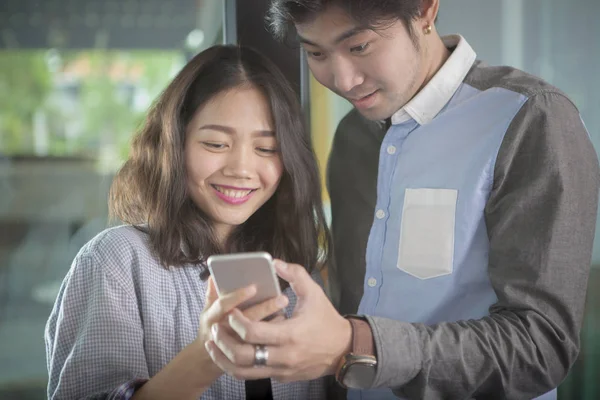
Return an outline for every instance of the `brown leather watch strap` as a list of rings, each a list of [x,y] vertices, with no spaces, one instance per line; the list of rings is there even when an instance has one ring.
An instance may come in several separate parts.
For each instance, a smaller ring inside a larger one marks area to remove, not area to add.
[[[376,357],[372,331],[368,322],[362,319],[351,317],[346,318],[351,323],[353,335],[352,342],[352,353],[356,355],[366,355]]]

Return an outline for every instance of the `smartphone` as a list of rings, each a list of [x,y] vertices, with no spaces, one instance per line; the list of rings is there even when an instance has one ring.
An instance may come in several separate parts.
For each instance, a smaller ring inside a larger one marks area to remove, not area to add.
[[[279,296],[281,292],[279,281],[274,269],[272,256],[266,252],[253,252],[249,253],[241,253],[210,256],[207,260],[207,264],[214,281],[219,297],[252,284],[256,284],[257,290],[255,296],[242,303],[238,308],[243,310],[266,300]]]

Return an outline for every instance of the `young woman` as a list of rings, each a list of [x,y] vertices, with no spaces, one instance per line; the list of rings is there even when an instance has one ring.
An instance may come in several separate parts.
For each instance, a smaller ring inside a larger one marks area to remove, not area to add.
[[[265,250],[277,258],[316,270],[328,257],[328,232],[323,216],[318,168],[295,94],[281,73],[270,61],[248,47],[215,46],[194,57],[166,88],[150,112],[144,127],[134,140],[130,157],[116,177],[109,196],[112,215],[128,224],[105,230],[81,249],[65,279],[45,331],[49,374],[48,397],[52,399],[78,398],[159,399],[244,399],[248,398],[305,399],[325,398],[322,380],[283,384],[268,380],[245,382],[223,374],[207,353],[204,343],[211,338],[210,327],[226,318],[228,313],[254,294],[252,286],[218,299],[203,260],[213,254]],[[286,286],[283,295],[243,311],[249,319],[260,320],[283,308],[289,317],[295,302],[294,293]]]

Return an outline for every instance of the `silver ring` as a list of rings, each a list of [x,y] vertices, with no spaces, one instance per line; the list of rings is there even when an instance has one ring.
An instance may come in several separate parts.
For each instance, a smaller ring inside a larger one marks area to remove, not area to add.
[[[254,366],[266,366],[268,359],[269,354],[267,349],[265,345],[255,345],[254,364]]]

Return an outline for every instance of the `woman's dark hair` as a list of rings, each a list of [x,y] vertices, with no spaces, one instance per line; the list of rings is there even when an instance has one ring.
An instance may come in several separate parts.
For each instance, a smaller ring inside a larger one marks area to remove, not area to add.
[[[286,41],[289,37],[289,33],[293,31],[293,25],[309,21],[317,15],[332,6],[337,6],[346,11],[359,25],[373,29],[386,26],[386,24],[399,20],[404,23],[412,39],[416,40],[412,27],[411,22],[421,15],[425,0],[272,0],[265,18],[269,29],[275,38],[280,41]]]
[[[149,233],[150,245],[164,266],[177,266],[189,263],[194,263],[213,254],[252,251],[267,251],[277,258],[302,265],[311,271],[329,259],[329,233],[324,216],[318,167],[296,94],[279,69],[263,55],[249,48],[240,46],[214,46],[202,52],[190,60],[164,91],[150,110],[144,125],[133,141],[130,156],[115,178],[111,188],[109,205],[111,216]],[[218,243],[209,219],[193,202],[188,192],[184,153],[186,127],[198,109],[220,93],[243,86],[259,89],[268,99],[283,166],[283,174],[275,194],[244,223],[233,231],[225,245]]]

